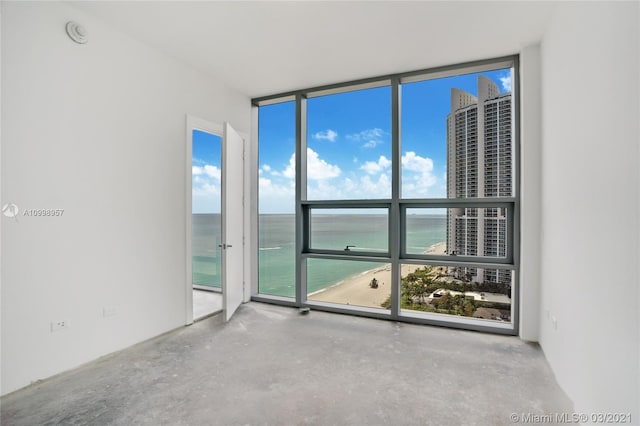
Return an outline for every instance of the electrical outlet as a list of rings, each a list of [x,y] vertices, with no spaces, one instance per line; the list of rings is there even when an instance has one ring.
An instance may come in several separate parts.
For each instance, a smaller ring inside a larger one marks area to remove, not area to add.
[[[61,321],[55,321],[50,323],[50,328],[51,332],[54,332],[62,330],[69,328],[69,321],[63,320],[59,320]]]
[[[118,311],[117,307],[113,306],[103,307],[103,317],[109,317],[116,316],[118,312]]]

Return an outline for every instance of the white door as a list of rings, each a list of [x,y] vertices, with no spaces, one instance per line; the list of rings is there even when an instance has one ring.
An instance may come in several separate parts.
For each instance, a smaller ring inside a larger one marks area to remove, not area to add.
[[[222,246],[222,288],[224,321],[228,321],[242,302],[244,290],[243,275],[243,177],[243,151],[244,141],[239,135],[229,124],[225,122],[223,131],[222,152]]]

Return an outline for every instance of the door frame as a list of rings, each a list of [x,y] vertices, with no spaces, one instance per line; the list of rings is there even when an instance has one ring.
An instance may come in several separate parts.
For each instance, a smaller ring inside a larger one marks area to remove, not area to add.
[[[186,320],[185,325],[193,324],[193,299],[192,254],[192,184],[193,130],[198,130],[218,136],[223,138],[223,126],[191,115],[186,115],[186,142],[185,183],[185,197],[186,215],[185,226],[186,242],[185,253],[186,271],[185,282]]]
[[[189,325],[193,323],[193,293],[192,270],[192,172],[193,140],[193,130],[200,130],[207,133],[213,134],[222,138],[224,129],[223,124],[209,121],[192,115],[186,114],[186,136],[185,181],[185,286],[185,325]],[[247,255],[249,251],[246,242],[242,249],[244,254],[243,258],[244,262],[243,268],[245,276],[245,280],[249,280],[250,273],[247,269],[247,265],[251,264]],[[244,302],[249,302],[251,294],[251,285],[245,285]],[[245,235],[247,235],[248,222],[246,217],[248,208],[245,204],[245,212],[243,212]],[[245,140],[245,148],[248,148],[249,136],[245,133],[238,131],[239,136]],[[243,190],[247,201],[246,190],[248,183],[245,175],[245,184]],[[248,167],[244,164],[245,174]],[[247,157],[245,157],[245,163],[247,162]],[[220,171],[224,174],[224,169]]]

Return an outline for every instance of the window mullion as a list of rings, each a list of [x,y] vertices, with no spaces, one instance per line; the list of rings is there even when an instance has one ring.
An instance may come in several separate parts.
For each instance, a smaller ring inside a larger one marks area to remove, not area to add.
[[[400,193],[401,157],[400,132],[400,107],[401,103],[400,82],[399,78],[393,78],[391,81],[391,127],[392,133],[391,137],[392,147],[392,174],[391,178],[392,192],[392,201],[389,216],[389,245],[391,256],[392,271],[391,304],[391,319],[398,319],[400,308],[400,266],[399,262],[400,248],[400,237],[402,234],[402,224],[399,205]]]
[[[300,306],[305,302],[307,293],[306,264],[306,259],[302,255],[303,249],[307,243],[305,239],[309,237],[305,231],[305,217],[302,202],[307,199],[307,143],[306,139],[307,129],[307,101],[305,96],[298,94],[296,97],[296,132],[295,130],[296,143],[295,160],[296,158],[295,172],[295,188],[296,205],[295,228],[296,237],[295,290],[296,305]]]

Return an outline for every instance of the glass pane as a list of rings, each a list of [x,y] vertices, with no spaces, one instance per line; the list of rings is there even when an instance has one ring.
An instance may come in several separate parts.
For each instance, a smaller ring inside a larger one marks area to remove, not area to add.
[[[390,86],[310,98],[307,102],[307,199],[314,200],[359,199],[380,199],[391,198],[391,93]]]
[[[511,69],[500,69],[493,71],[463,75],[406,84],[402,84],[402,116],[401,120],[402,170],[401,193],[403,198],[462,198],[513,196],[512,149],[512,122]]]
[[[388,209],[312,209],[310,213],[310,246],[314,249],[339,250],[345,252],[388,252]]]
[[[391,265],[387,263],[344,260],[316,259],[307,259],[307,285],[308,293],[307,297],[309,300],[375,308],[386,309],[390,306],[391,284]]]
[[[507,257],[507,221],[505,208],[449,208],[447,219],[447,240],[446,253],[451,256],[473,256],[496,257]]]
[[[221,250],[218,246],[221,242],[221,137],[216,135],[193,129],[192,134],[192,283],[196,285],[217,288],[221,288]]]
[[[447,209],[427,208],[406,208],[406,254],[432,254],[456,256],[507,257],[507,212],[505,208],[451,208]]]
[[[511,292],[514,273],[510,270],[436,266],[425,266],[404,264],[401,268],[401,309],[406,311],[431,313],[471,317],[504,322],[511,322]]]
[[[446,211],[443,209],[430,209],[408,208],[406,219],[406,252],[409,254],[445,254],[446,249],[447,221]]]
[[[259,293],[265,294],[291,297],[295,297],[295,222],[294,218],[295,206],[295,101],[259,107],[259,123],[258,127],[259,137],[259,234],[258,238],[259,252]]]

